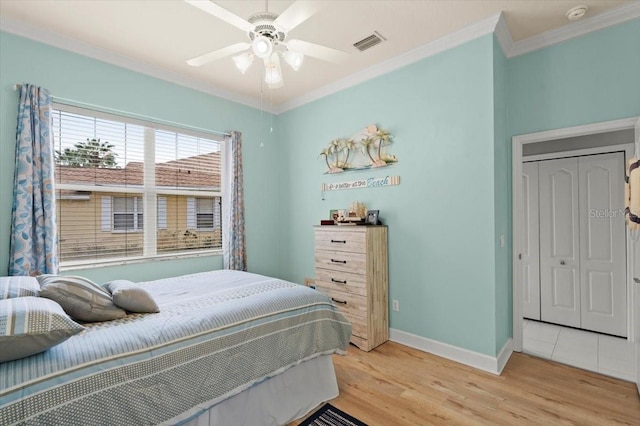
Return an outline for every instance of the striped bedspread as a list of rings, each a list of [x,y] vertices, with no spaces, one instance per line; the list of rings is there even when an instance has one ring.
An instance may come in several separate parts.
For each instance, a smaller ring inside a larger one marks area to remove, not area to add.
[[[0,425],[124,425],[175,424],[193,417],[221,401],[240,392],[301,362],[323,354],[344,353],[348,344],[351,326],[322,294],[303,286],[259,275],[234,271],[215,271],[142,283],[159,305],[161,313],[129,315],[120,320],[88,324],[87,330],[38,355],[0,364]]]

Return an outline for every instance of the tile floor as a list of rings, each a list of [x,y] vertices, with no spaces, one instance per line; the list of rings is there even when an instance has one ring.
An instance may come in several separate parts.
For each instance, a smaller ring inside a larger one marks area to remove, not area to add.
[[[635,353],[634,345],[625,339],[536,321],[524,319],[523,324],[523,351],[529,354],[614,377],[622,380],[635,381],[634,359]]]

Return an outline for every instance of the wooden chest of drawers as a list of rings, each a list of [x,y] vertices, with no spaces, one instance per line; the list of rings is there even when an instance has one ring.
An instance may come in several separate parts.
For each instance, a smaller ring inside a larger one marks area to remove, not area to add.
[[[352,332],[351,343],[363,350],[368,351],[388,340],[388,289],[387,226],[316,226],[315,231],[315,271],[316,289],[330,296],[335,304],[352,324]]]

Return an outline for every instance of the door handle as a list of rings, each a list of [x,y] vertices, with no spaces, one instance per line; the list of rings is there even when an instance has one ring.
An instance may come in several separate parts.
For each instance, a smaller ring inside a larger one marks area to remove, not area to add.
[[[564,265],[567,263],[563,260],[561,260],[560,263],[560,265]]]

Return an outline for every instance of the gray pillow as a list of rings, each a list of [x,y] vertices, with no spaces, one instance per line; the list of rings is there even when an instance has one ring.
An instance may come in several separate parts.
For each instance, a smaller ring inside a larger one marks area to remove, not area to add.
[[[83,326],[74,322],[63,310],[60,305],[51,300],[37,297],[22,297],[0,300],[0,348],[0,362],[4,362],[23,358],[43,351],[66,340],[70,337],[84,330]]]
[[[156,313],[160,311],[158,306],[150,294],[145,289],[130,281],[126,280],[114,280],[103,285],[111,293],[114,303],[118,306],[130,312],[143,313]]]
[[[12,276],[8,277],[0,277],[0,299],[7,299],[19,297],[34,296],[38,296],[40,286],[36,278],[28,276]]]
[[[53,300],[60,304],[66,313],[76,320],[88,322],[105,321],[123,318],[126,316],[126,312],[115,305],[109,292],[86,278],[75,276],[42,275],[37,277],[41,287],[39,295]]]

